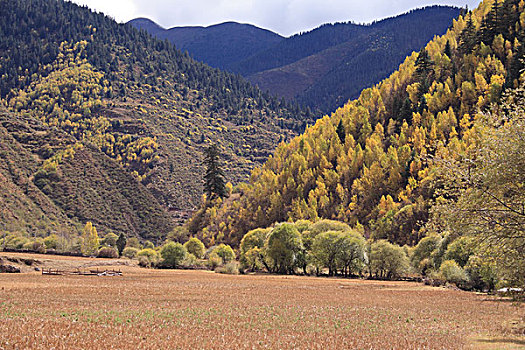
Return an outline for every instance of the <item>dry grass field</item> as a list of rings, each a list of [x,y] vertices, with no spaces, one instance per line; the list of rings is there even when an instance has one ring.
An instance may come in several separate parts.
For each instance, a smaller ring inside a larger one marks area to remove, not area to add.
[[[523,316],[523,307],[488,296],[448,289],[427,287],[417,283],[258,275],[237,276],[221,275],[205,271],[148,270],[119,263],[124,275],[120,277],[78,276],[47,276],[35,271],[18,274],[0,274],[0,349],[289,349],[293,348],[310,349],[517,349],[524,347],[525,341],[508,330],[507,323]],[[30,255],[43,266],[63,267],[109,265],[112,261]]]

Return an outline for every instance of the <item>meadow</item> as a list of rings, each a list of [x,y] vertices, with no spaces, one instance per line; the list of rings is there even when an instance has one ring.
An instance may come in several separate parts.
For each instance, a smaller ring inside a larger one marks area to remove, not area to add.
[[[293,276],[255,275],[222,275],[207,271],[165,270],[144,269],[118,260],[123,277],[83,276],[46,276],[30,267],[20,274],[0,274],[0,349],[252,349],[256,348],[285,349],[297,348],[325,349],[516,349],[524,347],[525,341],[511,331],[510,322],[523,317],[523,306],[491,296],[444,288],[437,288],[411,282],[391,282]],[[36,256],[39,265],[58,267],[112,265],[112,260],[42,256]],[[11,257],[20,255],[9,253]]]

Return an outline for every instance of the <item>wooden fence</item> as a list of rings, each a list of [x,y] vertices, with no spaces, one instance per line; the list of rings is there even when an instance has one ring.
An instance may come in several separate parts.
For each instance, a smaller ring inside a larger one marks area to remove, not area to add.
[[[83,270],[79,269],[71,270],[64,270],[48,268],[41,268],[42,275],[71,275],[94,276],[122,276],[122,272],[119,270],[111,270],[107,269],[101,270],[97,269]]]

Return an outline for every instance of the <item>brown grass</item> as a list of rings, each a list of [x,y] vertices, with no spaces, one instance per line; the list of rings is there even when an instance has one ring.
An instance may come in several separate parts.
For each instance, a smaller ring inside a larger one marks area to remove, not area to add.
[[[205,271],[147,270],[131,266],[118,266],[125,272],[123,277],[69,276],[43,276],[38,273],[0,275],[0,349],[138,349],[244,349],[248,348],[369,349],[430,349],[493,348],[516,349],[523,345],[523,339],[506,333],[503,323],[524,313],[521,307],[483,295],[447,289],[429,287],[414,283],[256,275],[242,276],[221,275]],[[86,259],[66,258],[67,264],[86,264]]]

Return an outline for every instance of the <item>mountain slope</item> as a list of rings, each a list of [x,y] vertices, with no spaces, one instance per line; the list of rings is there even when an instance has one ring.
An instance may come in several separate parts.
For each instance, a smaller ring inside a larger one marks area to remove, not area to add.
[[[83,145],[74,138],[54,128],[47,127],[39,121],[27,116],[14,116],[6,111],[0,111],[0,132],[2,164],[0,168],[2,208],[0,223],[1,230],[26,232],[35,235],[42,235],[56,233],[71,235],[78,234],[87,220],[91,221],[103,232],[125,233],[129,236],[157,239],[171,230],[173,224],[167,213],[146,188],[130,175],[123,171],[119,165],[90,144]]]
[[[517,0],[498,1],[486,0],[474,11],[456,20],[444,36],[435,38],[422,50],[409,56],[396,72],[375,87],[363,91],[358,99],[350,101],[332,115],[319,120],[303,134],[287,144],[282,144],[263,167],[252,172],[250,183],[239,186],[237,198],[201,212],[191,222],[199,224],[210,240],[222,240],[237,245],[242,236],[252,228],[269,226],[275,222],[304,219],[315,220],[322,218],[337,219],[355,226],[362,226],[366,234],[376,239],[384,238],[400,244],[415,244],[424,236],[430,208],[441,201],[439,194],[440,183],[434,176],[431,160],[435,157],[468,157],[477,146],[478,136],[474,122],[494,103],[498,103],[504,87],[517,87],[525,53],[525,2]]]
[[[436,35],[444,34],[451,21],[459,15],[460,9],[451,7],[434,6],[417,10],[395,17],[376,22],[370,25],[340,24],[325,26],[308,33],[288,39],[284,42],[241,63],[232,69],[245,74],[250,81],[256,84],[262,89],[290,99],[294,99],[306,106],[320,109],[324,112],[330,112],[341,106],[349,99],[357,98],[362,90],[373,85],[393,72],[408,54],[421,48]],[[319,42],[324,45],[314,45]],[[298,57],[301,52],[304,56]]]
[[[153,197],[143,200],[170,212],[175,219],[180,219],[200,203],[202,192],[202,151],[211,143],[217,143],[223,156],[228,181],[235,183],[246,178],[253,167],[264,162],[278,143],[295,135],[312,117],[295,107],[278,102],[239,77],[218,70],[193,60],[166,42],[158,40],[128,25],[119,25],[114,20],[65,1],[39,0],[2,2],[0,21],[0,97],[9,110],[11,118],[27,117],[39,121],[44,127],[57,129],[87,149],[92,147],[111,159],[118,167],[110,166],[98,154],[85,156],[86,161],[104,163],[103,173],[93,166],[89,169],[112,179],[116,192],[123,191],[130,195],[144,186]],[[91,182],[90,176],[98,178],[78,165],[71,167],[66,164],[57,164],[58,171],[68,174],[63,179],[71,192],[63,192],[59,186],[47,195],[55,205],[77,222],[92,221],[109,229],[136,232],[142,237],[164,235],[169,229],[159,223],[143,229],[145,218],[155,219],[156,215],[126,198],[117,199],[110,190],[110,185],[104,182]],[[83,177],[85,183],[90,183],[93,200],[75,204],[76,198],[82,199],[80,184]],[[125,184],[132,180],[138,181],[141,187],[129,187]],[[28,176],[37,184],[34,172]],[[123,205],[112,205],[114,199]],[[134,231],[125,225],[136,226]]]
[[[135,27],[146,30],[151,34],[161,39],[166,39],[173,43],[178,49],[189,52],[193,58],[206,63],[216,68],[227,69],[231,66],[245,59],[282,41],[284,38],[279,35],[268,30],[262,29],[252,25],[233,22],[227,22],[206,27],[176,27],[168,29],[164,29],[148,19],[140,18],[127,22]]]
[[[225,23],[208,27],[177,27],[167,30],[162,29],[152,21],[145,19],[136,19],[129,23],[163,39],[169,39],[179,48],[187,51],[195,58],[213,66],[226,69],[242,75],[265,91],[323,112],[328,113],[343,105],[349,98],[356,98],[363,89],[371,86],[392,73],[408,54],[419,49],[436,35],[444,34],[452,19],[457,17],[461,11],[458,7],[432,6],[366,25],[346,23],[325,24],[311,31],[287,38],[283,38],[274,33],[253,26],[234,23]]]

